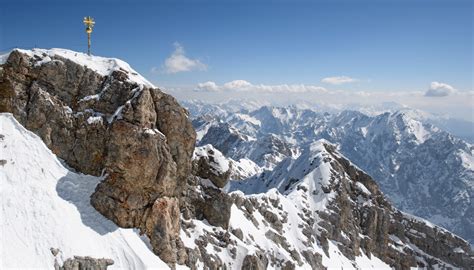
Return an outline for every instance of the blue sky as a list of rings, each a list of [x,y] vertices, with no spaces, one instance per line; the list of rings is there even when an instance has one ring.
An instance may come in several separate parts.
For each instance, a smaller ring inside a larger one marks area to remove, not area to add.
[[[93,33],[93,54],[124,59],[151,81],[166,88],[190,90],[200,83],[211,81],[223,89],[226,82],[244,80],[255,85],[312,85],[330,90],[382,92],[427,91],[433,82],[439,82],[459,92],[473,91],[473,1],[384,0],[374,1],[179,1],[94,1],[7,1],[2,3],[0,51],[4,51],[16,47],[57,47],[86,51],[86,38],[81,18],[87,15],[94,17],[97,23]]]

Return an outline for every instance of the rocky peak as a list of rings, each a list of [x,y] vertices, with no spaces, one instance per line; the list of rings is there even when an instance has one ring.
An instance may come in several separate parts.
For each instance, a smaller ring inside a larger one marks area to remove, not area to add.
[[[13,50],[1,67],[0,82],[0,112],[10,112],[22,125],[39,135],[50,149],[70,166],[83,173],[106,176],[91,197],[91,203],[98,211],[121,227],[137,227],[149,237],[154,250],[165,262],[172,263],[178,261],[177,250],[180,243],[178,232],[179,216],[179,198],[191,171],[191,161],[196,136],[188,117],[187,111],[180,106],[175,99],[154,87],[125,63],[119,60],[92,56],[61,49],[43,50]]]
[[[472,250],[466,241],[440,227],[397,210],[387,200],[373,179],[349,161],[337,151],[335,146],[323,140],[312,144],[295,160],[288,159],[279,164],[272,172],[267,172],[246,181],[232,181],[230,190],[243,191],[247,194],[246,198],[238,193],[233,193],[237,207],[250,222],[258,224],[259,216],[263,216],[265,221],[276,230],[267,232],[269,238],[279,245],[285,240],[286,250],[292,253],[292,261],[297,263],[298,267],[314,266],[314,260],[328,266],[328,260],[335,260],[334,250],[359,267],[364,267],[360,264],[360,258],[366,256],[378,258],[388,266],[398,269],[408,269],[412,267],[451,267],[470,268],[474,262]],[[249,198],[253,209],[258,209],[258,215],[247,206],[242,207]],[[320,254],[319,260],[307,256],[314,253]],[[304,247],[299,246],[295,238],[299,238],[304,243]],[[304,236],[292,233],[296,227]],[[263,233],[268,226],[259,226]],[[267,258],[277,263],[278,258]],[[259,242],[255,239],[255,244],[261,246]]]

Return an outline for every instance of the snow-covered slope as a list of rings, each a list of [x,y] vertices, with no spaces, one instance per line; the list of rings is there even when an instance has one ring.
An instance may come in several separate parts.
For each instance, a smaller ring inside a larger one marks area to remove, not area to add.
[[[165,269],[169,268],[147,247],[147,239],[141,237],[132,229],[121,229],[97,212],[89,203],[90,196],[101,178],[80,174],[67,169],[45,145],[40,138],[20,125],[11,114],[0,113],[0,167],[0,193],[1,202],[0,231],[0,269],[20,268],[51,269],[54,263],[54,258],[49,248],[59,248],[62,252],[58,255],[63,260],[76,256],[87,256],[114,259],[113,269],[141,269],[152,268]]]
[[[225,189],[231,192],[230,218],[227,229],[210,225],[206,220],[190,219],[183,219],[181,236],[187,248],[197,250],[207,264],[224,265],[231,269],[248,269],[252,265],[260,265],[261,269],[324,269],[393,269],[405,269],[410,266],[427,267],[455,267],[446,261],[462,267],[469,263],[469,246],[465,241],[443,229],[417,218],[405,214],[392,207],[385,199],[373,180],[348,161],[327,141],[321,140],[311,144],[296,160],[289,158],[278,165],[274,170],[246,180],[230,181]],[[215,189],[202,178],[202,185],[196,189],[200,197],[214,196],[211,201],[219,200]],[[222,201],[217,203],[221,214],[225,213]],[[437,239],[444,239],[442,243],[436,243]]]

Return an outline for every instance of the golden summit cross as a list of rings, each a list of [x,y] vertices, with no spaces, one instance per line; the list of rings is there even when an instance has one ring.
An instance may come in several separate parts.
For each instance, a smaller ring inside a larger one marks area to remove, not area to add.
[[[86,17],[85,16],[83,21],[86,27],[86,32],[88,36],[88,55],[90,56],[91,38],[92,29],[94,26],[95,22],[93,18],[89,16]]]

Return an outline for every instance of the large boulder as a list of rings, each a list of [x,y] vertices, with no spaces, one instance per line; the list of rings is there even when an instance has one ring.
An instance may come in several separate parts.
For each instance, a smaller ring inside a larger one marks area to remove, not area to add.
[[[228,159],[218,150],[213,147],[213,146],[209,144],[200,147],[196,147],[193,157],[193,173],[198,176],[204,179],[209,179],[215,186],[219,188],[223,188],[228,182],[232,172],[232,165]]]

